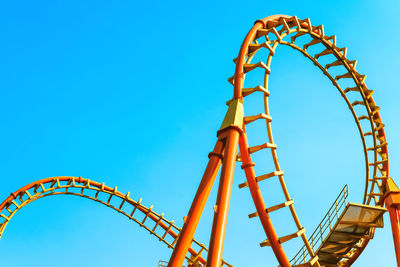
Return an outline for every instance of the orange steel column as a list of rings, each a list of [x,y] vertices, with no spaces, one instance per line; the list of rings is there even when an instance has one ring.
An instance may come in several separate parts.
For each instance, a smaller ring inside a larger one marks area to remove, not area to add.
[[[221,135],[225,136],[225,148],[221,173],[221,175],[216,204],[212,230],[210,240],[209,251],[207,261],[207,267],[220,267],[221,265],[225,233],[228,215],[231,192],[238,145],[239,136],[240,134],[238,129],[234,127],[228,127]]]
[[[256,181],[256,177],[254,169],[254,163],[251,162],[249,153],[247,149],[248,147],[248,143],[246,133],[244,132],[239,139],[239,143],[242,161],[242,168],[245,172],[248,184],[255,206],[261,222],[268,239],[270,242],[273,251],[281,267],[291,267],[290,263],[279,241],[276,233],[268,213],[267,213],[265,204],[259,187]]]
[[[386,207],[389,211],[393,238],[396,256],[397,262],[397,266],[400,266],[400,190],[394,182],[392,178],[388,178],[386,188],[385,203]]]
[[[397,262],[397,266],[400,266],[400,211],[398,203],[397,205],[393,205],[390,207],[388,209],[390,215],[390,219],[392,228],[392,232],[395,250]]]
[[[168,267],[180,267],[182,266],[189,248],[190,248],[193,238],[194,234],[208,198],[213,185],[220,166],[221,165],[222,153],[224,147],[224,143],[222,141],[218,140],[213,151],[209,156],[210,159],[192,204],[182,230],[178,238],[177,243],[169,261]]]

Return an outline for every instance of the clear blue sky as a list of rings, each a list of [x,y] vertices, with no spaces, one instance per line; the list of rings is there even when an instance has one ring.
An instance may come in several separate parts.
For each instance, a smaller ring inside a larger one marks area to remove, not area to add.
[[[275,14],[296,15],[300,18],[310,17],[314,25],[324,24],[326,33],[338,35],[338,45],[348,47],[348,56],[358,60],[358,70],[368,76],[366,82],[375,92],[375,100],[382,108],[381,114],[386,125],[391,165],[391,175],[396,179],[400,173],[400,117],[398,81],[400,33],[398,27],[399,1],[333,1],[329,3],[318,1],[75,1],[38,1],[1,1],[0,6],[0,131],[1,200],[25,184],[41,178],[65,175],[80,176],[115,186],[137,199],[142,196],[144,205],[155,205],[154,209],[181,225],[207,162],[207,156],[216,141],[216,134],[226,111],[225,101],[232,96],[232,88],[226,80],[234,71],[232,60],[237,54],[243,38],[256,19]],[[315,228],[345,183],[350,185],[350,201],[361,202],[365,183],[361,143],[350,113],[334,87],[313,65],[300,55],[286,48],[279,48],[273,61],[270,90],[274,135],[279,148],[278,152],[289,190],[309,235]],[[37,201],[20,211],[9,225],[0,241],[0,260],[3,267],[38,266],[124,266],[145,267],[156,266],[159,259],[167,260],[171,252],[153,237],[120,215],[96,203],[72,197],[52,197]],[[239,167],[235,175],[224,256],[234,266],[277,266],[276,261],[270,249],[258,245],[265,237],[257,220],[249,220],[246,215],[254,211],[248,191],[236,188],[245,178]],[[385,229],[378,229],[375,237],[354,266],[395,266],[389,219],[385,215]],[[196,235],[197,239],[208,244],[215,193],[214,189]],[[270,200],[267,185],[264,192],[266,201]],[[294,246],[288,251],[296,251],[299,247]]]

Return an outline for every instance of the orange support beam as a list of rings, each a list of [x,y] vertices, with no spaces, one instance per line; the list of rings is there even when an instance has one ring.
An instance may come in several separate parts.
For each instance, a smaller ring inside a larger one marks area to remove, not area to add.
[[[397,205],[393,205],[390,207],[388,209],[390,216],[391,225],[394,244],[397,262],[397,266],[400,266],[400,208],[398,203]]]
[[[222,254],[228,213],[237,151],[238,147],[239,137],[242,131],[243,121],[243,107],[242,102],[236,99],[230,103],[228,110],[221,127],[217,134],[218,140],[213,152],[210,155],[210,160],[198,190],[196,194],[188,215],[169,262],[168,267],[181,267],[184,261],[189,248],[190,248],[194,234],[203,211],[222,161],[223,161],[223,166],[222,170],[213,225],[210,241],[207,266],[220,267],[222,260]]]
[[[221,171],[221,175],[214,216],[213,225],[210,241],[207,263],[207,267],[220,267],[221,265],[223,248],[226,228],[231,192],[238,145],[239,135],[240,135],[239,130],[233,127],[229,127],[218,138],[225,138],[225,147],[222,170]]]
[[[389,212],[392,230],[393,239],[394,243],[395,251],[397,262],[397,266],[400,267],[400,191],[395,183],[392,178],[388,178],[386,188],[385,205]]]
[[[218,140],[213,151],[209,156],[210,159],[192,204],[182,230],[180,234],[176,245],[169,262],[168,267],[180,267],[182,266],[189,248],[190,248],[193,238],[194,234],[208,198],[218,172],[221,162],[224,145],[222,141]]]

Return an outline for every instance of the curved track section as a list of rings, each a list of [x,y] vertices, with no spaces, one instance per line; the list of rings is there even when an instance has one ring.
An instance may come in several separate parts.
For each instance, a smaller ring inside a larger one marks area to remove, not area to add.
[[[148,208],[141,204],[141,199],[137,201],[130,198],[129,193],[123,194],[117,190],[117,187],[113,188],[107,186],[103,183],[100,183],[79,177],[54,177],[37,181],[26,186],[11,194],[5,201],[0,204],[0,237],[2,236],[7,225],[12,218],[21,208],[34,201],[48,196],[61,195],[71,195],[86,198],[102,204],[124,215],[164,243],[170,248],[174,248],[176,242],[181,229],[176,226],[173,221],[170,221],[164,218],[164,214],[158,214],[152,210],[153,206]],[[208,251],[204,245],[193,239],[192,245],[188,252],[187,259],[189,262],[197,266],[204,266],[206,261],[203,257]],[[232,266],[224,261],[224,266]]]
[[[276,170],[270,171],[255,178],[257,182],[277,176],[286,199],[282,204],[271,207],[267,212],[271,212],[288,206],[297,228],[295,233],[279,238],[279,244],[296,237],[301,237],[304,243],[304,256],[300,262],[307,262],[320,266],[314,254],[315,248],[310,245],[294,209],[294,202],[290,197],[283,177],[284,173],[280,167],[277,156],[277,148],[272,135],[271,116],[268,101],[269,94],[268,79],[271,72],[270,65],[276,49],[280,45],[288,46],[298,51],[314,63],[338,90],[352,113],[362,141],[365,158],[366,183],[363,204],[383,206],[383,198],[388,175],[388,153],[384,127],[379,113],[380,107],[376,105],[372,97],[374,91],[369,89],[365,83],[366,76],[357,72],[356,67],[357,61],[346,59],[347,49],[338,47],[336,43],[336,36],[325,36],[323,25],[317,26],[312,26],[310,19],[299,20],[296,16],[276,15],[257,21],[244,40],[238,56],[234,61],[236,64],[235,75],[227,80],[234,86],[234,99],[241,99],[244,103],[244,109],[246,114],[245,98],[249,95],[255,93],[262,94],[264,99],[264,108],[258,115],[251,114],[246,116],[243,122],[247,125],[263,119],[266,123],[268,138],[267,143],[249,147],[245,130],[244,137],[246,141],[237,159],[243,162],[244,168],[257,164],[252,162],[251,155],[263,149],[270,149]],[[245,75],[256,69],[262,69],[264,73],[264,81],[257,86],[246,87]],[[348,256],[348,260],[341,263],[348,266],[352,264],[369,241],[365,239],[360,249],[351,251]],[[263,62],[256,54],[261,51],[266,51],[266,57]],[[249,177],[246,172],[247,182],[238,186],[242,188],[249,185]],[[271,245],[275,252],[274,244],[266,240],[261,245]],[[290,264],[299,264],[298,259],[294,258]],[[250,218],[258,216],[257,212],[249,215]]]

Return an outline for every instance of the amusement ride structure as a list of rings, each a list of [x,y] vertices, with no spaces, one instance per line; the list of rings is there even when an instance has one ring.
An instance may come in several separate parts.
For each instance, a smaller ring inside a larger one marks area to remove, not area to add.
[[[375,229],[383,226],[383,213],[389,211],[397,262],[400,267],[400,191],[389,175],[388,151],[384,128],[379,112],[380,107],[376,105],[372,97],[374,91],[369,89],[365,83],[366,76],[357,72],[356,67],[357,61],[346,59],[346,48],[336,47],[336,36],[325,36],[323,26],[312,26],[310,19],[300,20],[296,16],[276,15],[257,21],[246,36],[240,49],[238,57],[234,60],[236,67],[234,76],[228,79],[234,88],[233,98],[227,102],[228,110],[221,127],[217,133],[217,141],[213,151],[209,155],[209,161],[202,179],[182,228],[153,211],[153,207],[146,207],[141,204],[141,200],[136,201],[130,198],[129,192],[125,194],[104,184],[79,177],[55,177],[39,180],[23,187],[10,195],[0,204],[0,237],[15,213],[28,204],[41,198],[54,195],[74,195],[98,202],[124,215],[145,229],[173,250],[170,260],[164,263],[160,262],[160,266],[181,267],[186,259],[189,266],[206,266],[210,267],[233,266],[222,258],[223,247],[235,164],[240,161],[247,179],[238,188],[249,188],[256,210],[249,218],[258,217],[267,237],[259,246],[271,246],[280,266],[350,266],[356,260],[373,237]],[[284,180],[284,173],[279,164],[277,156],[277,148],[272,135],[271,117],[268,100],[269,94],[268,82],[271,61],[278,45],[288,46],[298,51],[314,63],[338,90],[353,115],[362,142],[365,159],[365,193],[361,204],[347,202],[348,189],[346,185],[315,231],[308,237],[295,211],[294,202],[289,193]],[[208,248],[193,237],[220,167],[221,171],[210,241]],[[280,185],[284,198],[278,205],[268,206],[258,185],[266,179],[273,180]],[[283,209],[290,214],[296,227],[284,236],[278,236],[275,229],[277,223],[271,220],[270,213]],[[248,146],[250,137],[246,131],[246,127],[259,122],[265,123],[268,136],[267,142],[254,146]],[[275,169],[256,174],[252,154],[262,150],[270,150]],[[264,99],[264,107],[259,114],[246,114],[246,97],[252,94],[257,94]],[[265,75],[260,85],[248,87],[244,75],[256,69],[261,69]],[[291,258],[287,256],[284,249],[284,243],[299,237],[303,244],[298,253]],[[267,51],[267,57],[262,61],[257,58],[260,51]]]

